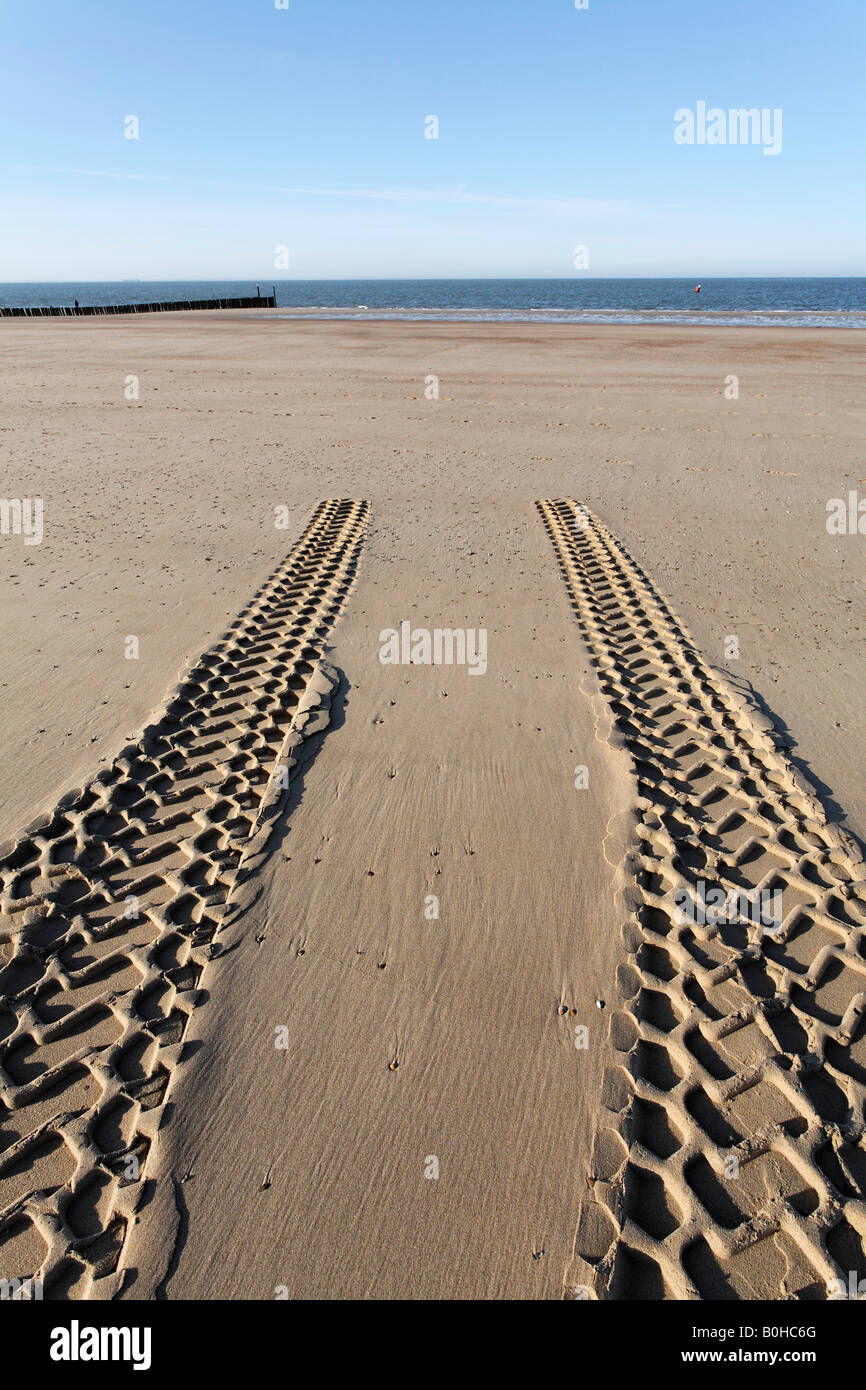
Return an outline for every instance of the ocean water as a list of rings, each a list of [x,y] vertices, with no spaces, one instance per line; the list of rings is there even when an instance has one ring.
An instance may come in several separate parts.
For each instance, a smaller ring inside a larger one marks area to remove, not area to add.
[[[693,280],[645,278],[590,279],[579,275],[566,279],[283,280],[276,283],[277,305],[288,319],[301,310],[304,317],[430,321],[545,321],[599,323],[866,328],[866,278],[719,278],[702,280],[699,295]],[[245,296],[271,292],[274,282],[194,280],[0,284],[0,305],[84,305]]]

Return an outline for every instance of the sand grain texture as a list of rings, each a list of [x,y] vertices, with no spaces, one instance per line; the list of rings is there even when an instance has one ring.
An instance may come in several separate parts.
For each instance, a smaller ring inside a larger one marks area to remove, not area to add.
[[[173,1072],[183,1058],[189,1016],[203,997],[198,983],[207,964],[221,949],[216,936],[233,885],[256,850],[275,801],[275,778],[294,761],[291,752],[330,695],[330,683],[320,679],[321,644],[351,585],[366,517],[365,504],[333,501],[320,505],[298,544],[217,646],[207,651],[187,674],[156,723],[80,792],[72,792],[4,851],[0,860],[0,1122],[0,1266],[3,1278],[43,1277],[51,1297],[111,1297],[124,1285],[123,1246],[153,1183],[148,1171]]]
[[[3,833],[45,814],[4,852],[0,992],[0,1277],[45,1272],[48,1297],[289,1297],[678,1298],[826,1297],[827,1279],[864,1273],[862,786],[863,538],[827,535],[824,504],[862,482],[862,352],[857,334],[463,325],[290,324],[221,314],[93,324],[5,324],[4,494],[45,496],[46,540],[37,548],[3,537],[4,628],[19,657],[3,671]],[[685,930],[670,921],[670,892],[702,875],[737,889],[782,885],[785,926],[770,940],[736,923]],[[380,664],[379,633],[406,618],[415,626],[487,629],[488,670]],[[122,401],[124,373],[140,373],[141,400]],[[127,633],[142,637],[139,662],[121,657]],[[740,375],[740,400],[721,394],[729,372]],[[423,397],[428,373],[440,376],[440,400]],[[290,531],[274,528],[274,506],[286,506]],[[123,916],[130,892],[140,898],[140,918]]]
[[[178,1122],[167,1135],[163,1172],[194,1174],[183,1190],[189,1220],[183,1249],[168,1297],[270,1297],[283,1285],[292,1297],[560,1297],[568,1274],[604,1057],[604,1021],[594,1002],[612,993],[617,950],[614,884],[627,839],[625,762],[595,731],[592,705],[579,694],[586,667],[576,632],[563,644],[559,628],[538,626],[544,600],[560,612],[565,606],[530,510],[501,508],[494,520],[472,519],[474,544],[520,556],[531,582],[518,598],[474,591],[465,520],[441,521],[434,540],[422,536],[423,517],[374,512],[357,589],[327,657],[344,677],[322,743],[298,780],[248,909],[231,924],[232,951],[210,973],[206,1060],[176,1092]],[[382,666],[377,635],[404,616],[430,627],[439,613],[454,625],[486,626],[499,637],[487,675],[472,678],[464,667]],[[141,1236],[146,1289],[161,1265],[159,1220]],[[587,763],[597,796],[574,790],[575,764]],[[579,1052],[574,1045],[576,1023],[588,1025],[595,1045]],[[275,1049],[275,1027],[288,1028],[288,1050]],[[424,916],[430,894],[438,899],[439,918]],[[609,861],[597,852],[609,821]],[[439,1178],[424,1177],[431,1158],[438,1160]],[[172,1217],[163,1181],[163,1219]],[[598,848],[582,860],[579,845]]]
[[[582,1216],[588,1239],[577,1238],[595,1291],[618,1298],[820,1298],[851,1270],[866,1273],[863,1124],[866,1072],[866,867],[850,838],[831,827],[810,788],[785,760],[764,716],[744,703],[721,674],[710,669],[662,597],[609,530],[572,502],[543,502],[541,509],[621,737],[634,758],[640,813],[624,941],[630,956],[618,973],[626,1007],[611,1018],[611,1040],[623,1055],[621,1076],[609,1080],[611,1125],[598,1136],[608,1169],[599,1192],[612,1221],[588,1200]],[[738,900],[717,919],[673,908],[685,893],[697,906],[708,888]],[[779,907],[765,918],[740,896],[775,892]],[[611,1242],[605,1252],[599,1238],[606,1226]]]

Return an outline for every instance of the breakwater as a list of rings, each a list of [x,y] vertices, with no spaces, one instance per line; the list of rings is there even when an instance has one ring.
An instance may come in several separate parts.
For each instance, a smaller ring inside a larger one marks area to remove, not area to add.
[[[13,317],[78,316],[162,312],[186,310],[202,310],[248,308],[276,308],[276,297],[275,293],[268,295],[198,300],[188,300],[102,305],[79,305],[77,300],[73,306],[58,306],[38,307],[24,306],[0,307],[0,317]]]

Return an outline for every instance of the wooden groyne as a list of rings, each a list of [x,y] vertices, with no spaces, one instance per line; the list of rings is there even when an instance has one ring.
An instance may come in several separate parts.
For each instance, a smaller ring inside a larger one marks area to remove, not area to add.
[[[35,307],[28,306],[0,307],[0,317],[78,316],[162,312],[186,310],[201,310],[251,308],[276,308],[275,290],[271,295],[262,295],[204,300],[184,300],[159,302],[82,306],[76,301],[73,306]]]

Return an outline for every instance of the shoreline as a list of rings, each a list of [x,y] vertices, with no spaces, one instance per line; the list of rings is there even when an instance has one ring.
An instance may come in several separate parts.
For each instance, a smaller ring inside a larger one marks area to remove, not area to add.
[[[442,326],[455,329],[462,326],[542,329],[593,328],[630,330],[667,329],[677,332],[689,330],[708,331],[741,329],[750,332],[804,332],[849,333],[866,332],[866,320],[857,324],[834,323],[732,322],[669,322],[661,318],[637,318],[613,321],[599,317],[571,318],[544,317],[550,311],[538,310],[538,318],[524,312],[520,317],[510,317],[510,310],[497,317],[469,311],[452,318],[447,310],[423,310],[354,312],[348,309],[287,309],[282,307],[250,313],[248,309],[211,308],[194,310],[180,307],[159,310],[161,321],[194,316],[200,321],[268,322],[272,321],[357,324]],[[67,323],[87,319],[93,327],[108,320],[151,317],[144,313],[119,313],[110,307],[99,309],[95,307],[88,313],[0,315],[0,324],[18,324]],[[612,315],[631,311],[610,310]],[[659,311],[665,313],[690,311]]]
[[[158,314],[73,316],[14,318],[0,319],[0,334],[10,327],[14,332],[17,328],[77,331],[86,326],[87,330],[124,329],[133,325],[146,328],[176,324],[262,324],[288,322],[322,326],[334,324],[348,328],[374,325],[378,328],[416,331],[422,327],[426,332],[489,329],[493,336],[498,329],[542,334],[602,330],[605,337],[618,333],[629,337],[638,329],[641,337],[652,331],[666,336],[715,334],[723,330],[728,333],[744,332],[750,339],[757,334],[765,334],[771,346],[773,334],[783,334],[788,342],[792,333],[822,333],[831,337],[839,335],[847,341],[856,341],[851,335],[864,330],[838,325],[812,325],[793,328],[780,324],[717,324],[617,323],[577,321],[461,319],[457,320],[383,319],[370,315],[348,317],[337,311],[330,313],[286,313],[279,309],[253,314],[237,309],[191,310],[164,310]]]

